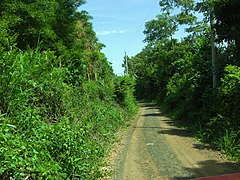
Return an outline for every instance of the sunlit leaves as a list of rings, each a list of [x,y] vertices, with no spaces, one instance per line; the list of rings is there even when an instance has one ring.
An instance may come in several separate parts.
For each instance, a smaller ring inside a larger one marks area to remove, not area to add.
[[[113,71],[105,56],[100,50],[105,46],[99,42],[89,20],[91,17],[85,12],[78,12],[77,8],[85,1],[81,0],[18,0],[14,1],[4,0],[0,2],[0,82],[1,86],[0,93],[0,152],[1,156],[0,167],[0,179],[74,179],[78,178],[85,179],[97,179],[101,177],[100,167],[104,162],[102,158],[106,155],[109,144],[113,141],[115,131],[123,124],[126,117],[135,112],[136,106],[133,96],[133,90],[123,89],[122,93],[127,94],[121,107],[116,101],[114,92],[115,88]]]
[[[157,19],[154,19],[150,21],[145,24],[146,27],[144,32],[146,36],[146,37],[145,41],[150,42],[158,41],[158,40],[162,41],[162,40],[170,38],[176,31],[178,27],[177,24],[176,17],[174,16],[170,16],[167,14],[161,14],[157,16]]]
[[[160,0],[159,5],[162,7],[164,11],[168,11],[168,12],[173,10],[175,8],[182,8],[183,11],[189,11],[193,9],[194,5],[194,0]]]

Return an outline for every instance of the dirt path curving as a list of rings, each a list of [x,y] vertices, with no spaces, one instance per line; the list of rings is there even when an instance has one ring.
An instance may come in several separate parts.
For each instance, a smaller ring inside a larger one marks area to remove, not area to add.
[[[223,160],[218,152],[214,152],[193,139],[190,136],[185,129],[177,127],[172,120],[168,118],[153,104],[142,103],[140,109],[138,120],[130,127],[125,140],[121,154],[116,166],[116,170],[113,179],[118,180],[143,180],[154,179],[158,180],[165,179],[192,179],[192,178],[209,176],[233,173],[240,172],[240,170],[234,163]]]

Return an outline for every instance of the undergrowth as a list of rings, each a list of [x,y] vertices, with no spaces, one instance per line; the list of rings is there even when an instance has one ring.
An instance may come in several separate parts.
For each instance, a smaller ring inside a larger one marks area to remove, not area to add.
[[[48,51],[40,53],[32,51],[22,53],[16,52],[3,53],[0,58],[1,83],[0,96],[0,179],[95,179],[100,178],[103,174],[100,167],[104,165],[103,157],[107,155],[109,147],[114,140],[115,133],[136,111],[136,104],[132,94],[134,86],[126,87],[130,84],[121,83],[126,77],[112,77],[111,81],[104,80],[92,81],[94,80],[80,82],[80,85],[75,85],[69,84],[66,76],[68,69],[61,67],[56,67],[54,62],[58,60],[54,53]],[[125,95],[120,98],[119,93],[120,92]],[[121,85],[121,90],[119,90],[119,82]]]
[[[195,132],[195,137],[202,142],[210,144],[212,148],[216,149],[222,152],[227,155],[229,159],[236,160],[234,161],[240,162],[240,144],[239,117],[240,119],[239,110],[240,98],[239,94],[240,82],[240,68],[236,66],[229,65],[225,67],[225,71],[224,75],[221,79],[219,87],[214,90],[207,88],[201,90],[196,86],[191,89],[186,85],[190,82],[185,80],[185,86],[176,88],[180,91],[179,92],[175,92],[174,96],[167,97],[165,100],[165,107],[172,115],[174,119],[180,121],[185,122],[189,124],[188,129]],[[171,83],[169,88],[172,88]],[[176,99],[181,97],[183,99]]]

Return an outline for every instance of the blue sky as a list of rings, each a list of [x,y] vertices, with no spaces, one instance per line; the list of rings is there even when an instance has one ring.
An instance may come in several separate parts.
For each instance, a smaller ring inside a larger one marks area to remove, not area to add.
[[[122,66],[124,54],[125,50],[128,56],[133,56],[140,52],[144,45],[143,41],[145,37],[143,31],[145,26],[145,22],[150,20],[156,17],[156,15],[160,13],[160,8],[158,4],[159,0],[94,0],[87,0],[86,4],[80,7],[80,10],[86,10],[93,18],[92,23],[95,31],[100,42],[106,45],[102,52],[104,53],[108,59],[112,64],[115,74],[119,75],[123,75],[123,70]]]

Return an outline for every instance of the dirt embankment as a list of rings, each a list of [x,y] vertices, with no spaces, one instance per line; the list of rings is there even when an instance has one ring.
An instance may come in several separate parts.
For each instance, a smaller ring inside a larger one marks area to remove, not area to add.
[[[129,128],[123,141],[122,147],[118,147],[118,150],[122,149],[118,154],[119,158],[116,163],[115,173],[113,179],[120,180],[137,180],[160,179],[192,179],[192,178],[209,176],[226,174],[240,172],[240,170],[234,163],[222,159],[219,152],[211,150],[197,141],[191,138],[189,133],[183,128],[178,127],[172,120],[168,118],[153,104],[141,104],[139,115],[136,122]]]

